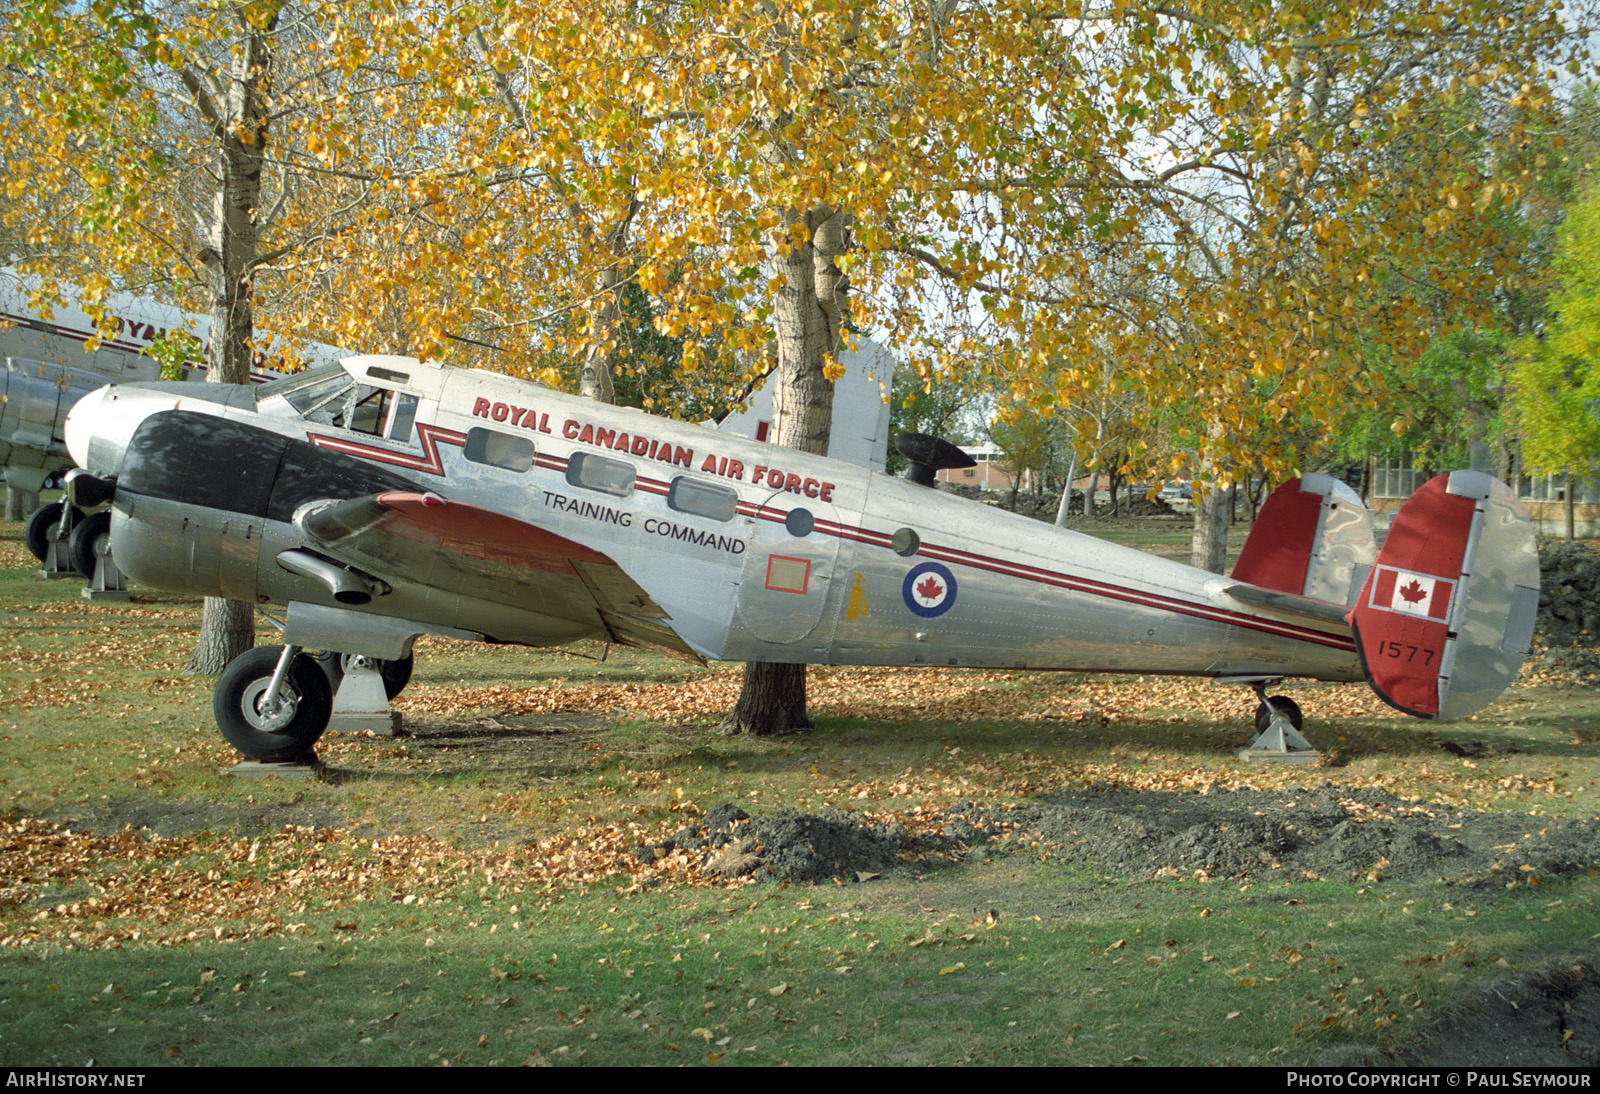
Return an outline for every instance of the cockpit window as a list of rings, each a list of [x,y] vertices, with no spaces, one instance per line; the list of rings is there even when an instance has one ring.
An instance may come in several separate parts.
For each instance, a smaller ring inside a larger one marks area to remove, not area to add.
[[[363,385],[357,387],[346,420],[346,428],[375,436],[382,436],[391,402],[396,393]]]
[[[255,390],[255,396],[258,404],[277,395],[288,395],[303,388],[320,386],[331,378],[341,378],[346,382],[353,382],[340,364],[331,364],[284,376],[259,386]]]
[[[288,403],[305,419],[322,423],[343,426],[348,417],[348,411],[353,405],[353,399],[357,386],[354,380],[341,369],[338,373],[321,378],[316,382],[282,392]]]
[[[257,389],[257,403],[281,395],[299,416],[307,421],[348,429],[394,440],[408,440],[411,434],[418,404],[416,396],[358,383],[340,366],[334,365],[274,381]]]

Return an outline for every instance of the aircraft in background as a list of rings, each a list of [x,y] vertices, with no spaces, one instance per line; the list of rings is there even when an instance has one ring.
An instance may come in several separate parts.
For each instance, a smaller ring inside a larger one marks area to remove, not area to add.
[[[1231,576],[1223,577],[938,492],[932,475],[967,458],[943,440],[911,434],[896,442],[913,466],[905,479],[676,421],[584,400],[501,375],[392,357],[362,356],[259,386],[145,382],[110,386],[82,399],[68,417],[69,497],[84,507],[111,503],[111,549],[133,580],[153,587],[254,601],[280,609],[285,646],[256,648],[230,664],[215,687],[214,712],[225,738],[252,759],[286,762],[309,752],[329,721],[330,685],[304,650],[328,650],[405,666],[422,633],[542,647],[591,638],[700,659],[875,665],[957,666],[1205,676],[1250,686],[1258,695],[1256,748],[1308,752],[1297,705],[1266,690],[1285,677],[1367,682],[1393,706],[1423,718],[1458,717],[1483,708],[1516,676],[1531,638],[1540,580],[1533,531],[1507,488],[1484,474],[1460,471],[1428,482],[1399,511],[1381,553],[1374,548],[1370,515],[1350,489],[1322,475],[1284,483],[1265,504]]]
[[[209,334],[209,319],[145,298],[123,293],[107,294],[103,327],[84,309],[77,291],[69,286],[60,301],[49,305],[36,302],[40,278],[0,266],[0,428],[0,469],[8,486],[36,494],[72,465],[62,432],[67,412],[82,396],[110,382],[160,381],[161,365],[150,353],[153,343],[176,332],[191,336],[202,359]],[[97,544],[101,544],[107,527],[104,520],[85,521],[56,502],[38,508],[27,523],[24,536],[31,552],[44,563],[58,542],[66,557],[85,577],[94,578]],[[318,343],[296,342],[268,335],[256,356],[255,379],[264,380],[280,375],[284,362],[305,366],[337,362],[347,351]],[[204,375],[202,367],[190,371],[191,379]]]

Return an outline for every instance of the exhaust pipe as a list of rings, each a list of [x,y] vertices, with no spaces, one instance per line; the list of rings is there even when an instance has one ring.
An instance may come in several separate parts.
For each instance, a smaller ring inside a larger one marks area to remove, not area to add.
[[[359,606],[368,604],[376,596],[382,596],[391,591],[389,586],[381,580],[340,565],[307,550],[297,548],[283,551],[277,555],[277,563],[287,571],[316,581],[328,588],[336,601],[342,605]]]

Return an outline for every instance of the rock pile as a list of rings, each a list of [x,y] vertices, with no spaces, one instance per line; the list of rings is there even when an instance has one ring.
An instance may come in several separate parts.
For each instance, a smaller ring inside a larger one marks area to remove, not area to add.
[[[1549,541],[1540,547],[1541,587],[1540,605],[1532,662],[1536,668],[1563,673],[1591,686],[1600,684],[1600,600],[1600,553],[1583,541]]]

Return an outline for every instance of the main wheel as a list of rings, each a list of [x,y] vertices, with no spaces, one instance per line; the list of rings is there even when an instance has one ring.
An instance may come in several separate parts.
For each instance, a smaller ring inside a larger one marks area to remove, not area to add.
[[[76,569],[87,579],[93,580],[99,559],[97,549],[102,539],[109,537],[111,517],[109,512],[98,512],[87,517],[74,526],[68,540],[69,554]]]
[[[414,656],[409,654],[404,658],[378,661],[379,672],[383,681],[387,698],[392,700],[402,692],[412,676],[414,665]],[[348,667],[350,655],[334,651],[321,651],[316,656],[316,662],[326,676],[332,691],[336,694]]]
[[[1303,727],[1303,715],[1297,703],[1286,695],[1268,696],[1268,701],[1287,717],[1294,729],[1298,732]],[[1264,732],[1270,726],[1271,712],[1266,703],[1260,703],[1255,712],[1255,724],[1258,733]]]
[[[283,650],[282,646],[257,647],[232,660],[218,680],[214,694],[214,716],[226,740],[247,757],[263,762],[282,762],[294,759],[308,752],[327,727],[332,708],[332,692],[323,673],[309,656],[297,655],[291,663],[282,688],[284,694],[275,709],[267,703],[266,693]]]
[[[29,517],[25,526],[25,541],[29,550],[40,562],[44,562],[48,556],[50,544],[49,533],[51,527],[59,523],[63,512],[63,503],[55,502],[41,506]]]

